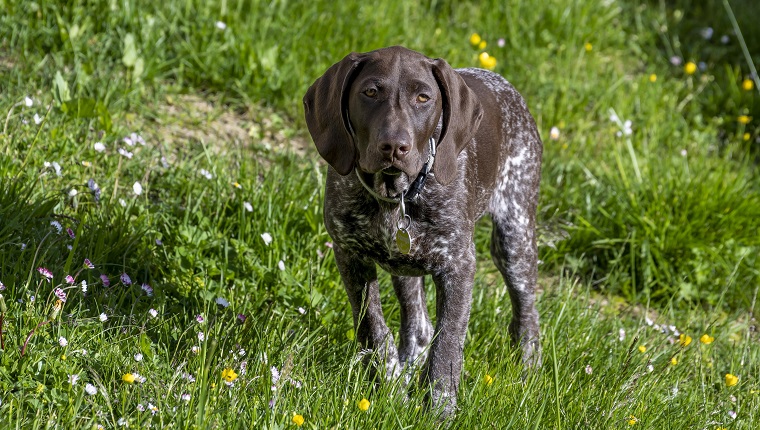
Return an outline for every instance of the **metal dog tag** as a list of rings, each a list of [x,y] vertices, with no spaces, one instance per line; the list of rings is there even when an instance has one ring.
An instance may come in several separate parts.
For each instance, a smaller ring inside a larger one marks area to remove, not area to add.
[[[399,227],[396,233],[396,237],[395,238],[397,247],[400,253],[406,255],[410,254],[411,248],[411,244],[412,240],[410,235],[407,229]]]

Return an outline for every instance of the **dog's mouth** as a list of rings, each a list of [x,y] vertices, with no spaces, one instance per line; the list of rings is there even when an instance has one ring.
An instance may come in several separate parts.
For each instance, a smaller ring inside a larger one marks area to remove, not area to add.
[[[400,169],[394,166],[389,166],[381,171],[382,174],[388,176],[397,176],[401,174],[402,172]]]

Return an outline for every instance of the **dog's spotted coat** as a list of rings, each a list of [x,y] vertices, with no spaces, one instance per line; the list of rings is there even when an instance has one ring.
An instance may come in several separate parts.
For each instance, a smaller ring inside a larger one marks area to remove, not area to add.
[[[466,330],[470,312],[475,266],[474,225],[484,213],[489,213],[493,221],[491,256],[505,279],[513,307],[513,317],[508,329],[513,340],[521,346],[523,362],[530,366],[540,365],[539,327],[535,301],[537,258],[535,227],[542,147],[536,126],[523,99],[504,77],[482,69],[451,69],[448,64],[396,46],[363,54],[351,54],[331,68],[312,86],[304,99],[307,123],[320,153],[329,162],[325,197],[325,224],[334,242],[335,257],[351,304],[358,341],[384,358],[386,377],[410,376],[415,365],[424,363],[423,383],[430,384],[433,405],[448,414],[455,409]],[[427,141],[431,134],[439,146],[432,174],[415,200],[406,202],[407,213],[411,218],[412,251],[407,255],[399,253],[395,242],[399,205],[377,200],[360,184],[354,169],[381,195],[392,197],[407,189],[428,156]],[[381,311],[376,264],[391,274],[393,286],[401,307],[400,343],[397,348]],[[437,291],[435,330],[428,316],[423,281],[425,275],[431,275]]]

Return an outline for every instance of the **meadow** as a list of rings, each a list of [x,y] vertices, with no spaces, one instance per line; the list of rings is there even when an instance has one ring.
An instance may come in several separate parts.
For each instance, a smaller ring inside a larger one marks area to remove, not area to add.
[[[689,1],[570,0],[461,2],[450,0],[363,2],[261,0],[49,0],[0,3],[0,428],[182,428],[342,429],[425,428],[442,425],[425,407],[423,386],[406,392],[397,381],[374,385],[361,361],[348,306],[321,216],[326,165],[319,159],[306,130],[300,101],[310,83],[347,53],[400,44],[461,67],[490,67],[507,78],[525,97],[545,142],[540,210],[540,315],[545,365],[525,375],[505,332],[511,313],[507,291],[489,256],[490,220],[481,220],[475,236],[479,262],[457,414],[444,424],[451,428],[553,428],[752,429],[760,427],[760,350],[755,312],[760,280],[760,81],[754,64],[760,63],[760,3],[753,0]],[[398,330],[399,309],[387,275],[381,276],[382,302],[391,330]],[[435,291],[428,279],[429,309],[434,311]]]

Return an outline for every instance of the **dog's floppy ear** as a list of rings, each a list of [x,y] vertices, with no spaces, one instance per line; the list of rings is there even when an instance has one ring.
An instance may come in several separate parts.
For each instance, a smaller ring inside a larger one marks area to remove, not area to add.
[[[457,165],[456,161],[459,154],[472,139],[480,124],[483,114],[481,103],[475,93],[470,89],[462,78],[448,63],[441,59],[437,59],[432,61],[432,70],[442,95],[443,107],[443,120],[442,129],[437,150],[437,155],[433,167],[433,171],[438,182],[445,185],[451,182],[457,176]]]
[[[356,150],[349,130],[350,126],[348,115],[348,91],[361,66],[363,56],[352,52],[342,60],[332,66],[319,78],[310,87],[303,99],[306,120],[309,131],[321,156],[341,175],[347,175],[353,169],[356,156]]]

